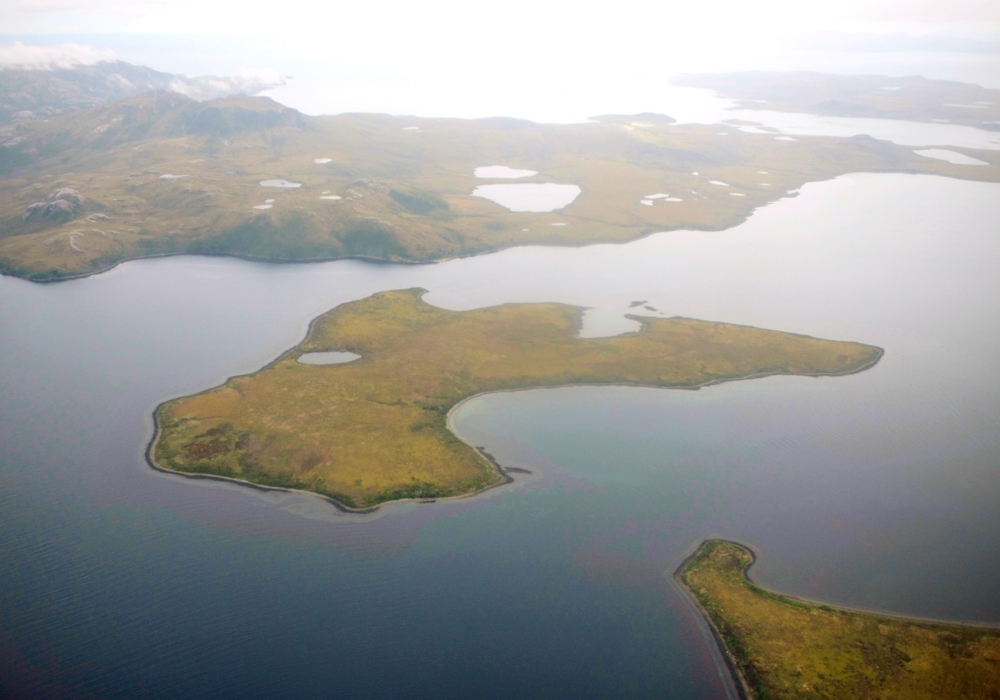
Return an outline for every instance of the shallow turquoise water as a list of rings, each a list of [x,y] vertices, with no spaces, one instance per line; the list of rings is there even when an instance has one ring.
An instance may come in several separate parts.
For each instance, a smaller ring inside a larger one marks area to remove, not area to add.
[[[288,267],[188,257],[131,263],[97,277],[50,286],[0,277],[0,689],[15,696],[60,697],[608,697],[724,697],[726,692],[699,621],[665,574],[704,536],[717,534],[749,541],[763,553],[755,572],[762,582],[802,595],[923,615],[999,621],[1000,368],[996,367],[1000,200],[998,186],[922,177],[856,176],[805,187],[802,195],[762,210],[744,225],[722,233],[674,232],[627,245],[572,249],[528,248],[432,266],[375,266],[353,262]],[[475,500],[389,507],[373,517],[345,516],[312,497],[277,495],[157,474],[142,459],[155,404],[257,368],[299,340],[311,318],[336,304],[387,288],[429,288],[428,301],[453,309],[533,299],[593,306],[612,317],[641,299],[662,312],[874,343],[887,349],[885,359],[868,373],[829,379],[774,377],[688,392],[625,388],[572,388],[482,396],[461,406],[453,418],[462,436],[533,474]]]

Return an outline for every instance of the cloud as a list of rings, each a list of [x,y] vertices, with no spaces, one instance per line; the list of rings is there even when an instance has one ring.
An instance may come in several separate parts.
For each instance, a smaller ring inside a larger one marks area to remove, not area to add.
[[[262,71],[244,71],[234,76],[223,77],[211,76],[190,77],[186,76],[177,76],[170,82],[169,89],[196,100],[208,100],[235,94],[254,95],[268,89],[286,84],[286,78],[274,70],[264,70]]]
[[[255,95],[267,89],[286,85],[288,79],[276,70],[244,70],[232,76],[216,76],[212,75],[192,77],[180,74],[161,73],[140,67],[133,70],[126,67],[107,65],[97,69],[105,78],[105,84],[121,93],[118,97],[154,89],[168,89],[196,100],[208,100],[238,94]],[[70,43],[52,47],[25,45],[19,41],[10,46],[0,48],[0,70],[16,69],[46,71],[74,69],[118,60],[116,53],[111,50]],[[120,73],[125,72],[132,80]]]
[[[98,49],[93,47],[70,43],[50,47],[38,46],[27,46],[18,41],[10,46],[0,47],[0,69],[46,70],[69,69],[83,65],[94,65],[101,62],[116,60],[116,53],[108,49]]]

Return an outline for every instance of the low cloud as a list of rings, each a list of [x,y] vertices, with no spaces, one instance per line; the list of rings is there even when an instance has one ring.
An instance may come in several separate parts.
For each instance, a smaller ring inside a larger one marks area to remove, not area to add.
[[[136,66],[119,61],[114,51],[70,43],[52,47],[27,45],[16,41],[13,45],[0,47],[0,71],[37,71],[35,84],[47,86],[50,93],[47,98],[34,97],[17,106],[23,111],[48,106],[60,112],[70,104],[102,102],[153,90],[169,90],[200,101],[240,94],[255,95],[265,90],[287,84],[287,77],[274,70],[245,70],[233,76],[191,76],[161,72],[142,66]],[[77,96],[79,100],[68,99]]]
[[[71,69],[78,66],[86,66],[117,59],[115,52],[109,49],[99,49],[88,46],[70,43],[49,47],[25,45],[15,41],[13,45],[0,47],[0,69],[49,70]]]
[[[189,77],[185,76],[176,76],[170,81],[169,89],[196,100],[207,100],[237,94],[254,95],[268,89],[286,84],[286,77],[273,70],[245,71],[237,75],[224,77],[210,76]]]

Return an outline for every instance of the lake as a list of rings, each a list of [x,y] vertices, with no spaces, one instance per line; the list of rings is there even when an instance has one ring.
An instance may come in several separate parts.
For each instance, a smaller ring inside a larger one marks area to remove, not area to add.
[[[528,247],[432,265],[378,265],[353,261],[277,266],[218,258],[177,257],[132,262],[95,277],[46,286],[0,277],[0,694],[105,698],[402,697],[732,697],[706,629],[668,575],[694,545],[711,534],[747,541],[761,553],[754,575],[764,584],[805,597],[932,617],[1000,622],[1000,462],[1000,279],[1000,185],[905,175],[852,175],[806,186],[726,232],[664,232],[630,244],[572,248]],[[533,472],[479,497],[424,505],[398,503],[366,516],[347,515],[313,496],[270,493],[154,472],[142,459],[156,404],[256,369],[300,341],[311,318],[333,306],[380,290],[424,286],[432,304],[456,310],[517,301],[556,301],[589,307],[583,333],[598,336],[635,327],[625,314],[682,315],[880,345],[887,354],[873,370],[838,378],[771,377],[690,391],[583,387],[496,394],[465,402],[452,417],[457,432],[506,464]]]

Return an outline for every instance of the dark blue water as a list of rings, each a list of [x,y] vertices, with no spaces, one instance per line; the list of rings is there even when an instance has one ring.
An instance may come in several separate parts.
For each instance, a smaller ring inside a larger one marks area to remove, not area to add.
[[[699,620],[675,588],[668,573],[700,539],[713,533],[749,541],[763,553],[756,574],[767,584],[810,597],[929,616],[1000,621],[1000,507],[1000,373],[995,360],[1000,328],[998,186],[905,176],[861,176],[808,187],[729,232],[664,234],[630,245],[567,250],[536,248],[418,268],[347,263],[272,267],[236,261],[180,258],[133,263],[91,279],[44,286],[0,277],[0,689],[13,697],[187,698],[304,697],[725,697],[726,691]],[[461,435],[534,474],[478,499],[387,508],[372,517],[347,516],[308,496],[274,495],[158,474],[142,462],[153,407],[163,399],[217,384],[230,374],[253,370],[297,341],[313,315],[378,289],[427,286],[431,303],[458,309],[512,300],[556,300],[625,312],[631,299],[644,299],[665,312],[875,343],[887,349],[884,361],[870,372],[836,379],[772,378],[689,392],[612,388],[576,388],[486,396],[463,405],[453,418]]]

